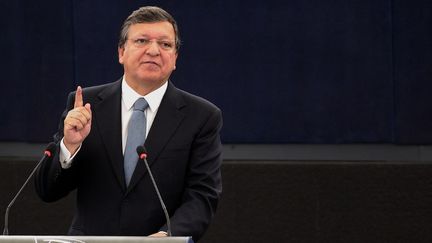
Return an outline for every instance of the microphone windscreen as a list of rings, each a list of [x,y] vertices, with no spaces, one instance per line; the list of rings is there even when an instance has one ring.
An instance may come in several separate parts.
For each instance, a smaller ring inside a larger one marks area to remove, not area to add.
[[[136,150],[138,154],[139,155],[143,154],[147,154],[147,152],[144,146],[140,145],[141,146],[138,146]]]
[[[51,156],[56,148],[56,144],[54,142],[50,142],[45,149],[44,154],[48,156],[48,157],[52,157]]]

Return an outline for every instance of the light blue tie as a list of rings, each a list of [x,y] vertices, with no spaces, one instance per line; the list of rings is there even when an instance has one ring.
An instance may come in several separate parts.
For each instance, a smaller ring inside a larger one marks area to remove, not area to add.
[[[131,178],[136,166],[138,159],[138,155],[136,151],[137,146],[144,145],[145,140],[146,136],[146,119],[144,111],[148,106],[147,101],[143,98],[139,98],[134,104],[133,108],[133,112],[128,125],[128,130],[127,139],[124,156],[124,168],[126,185],[129,185]]]

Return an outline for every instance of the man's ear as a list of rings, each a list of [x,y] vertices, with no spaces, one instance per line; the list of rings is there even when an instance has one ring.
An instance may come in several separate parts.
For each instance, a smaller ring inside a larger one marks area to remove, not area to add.
[[[119,63],[123,64],[124,62],[123,58],[125,49],[123,48],[125,47],[118,47],[118,55]]]
[[[176,64],[178,56],[178,52],[176,52],[175,56],[175,60],[173,68],[173,70],[176,70]]]

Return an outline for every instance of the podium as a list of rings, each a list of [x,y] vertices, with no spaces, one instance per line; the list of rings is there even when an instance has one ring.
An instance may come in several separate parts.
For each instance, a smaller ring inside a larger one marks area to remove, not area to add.
[[[0,238],[0,243],[4,242],[13,243],[193,243],[192,237],[164,237],[160,238],[150,237],[114,236],[32,236],[6,235],[2,235]]]

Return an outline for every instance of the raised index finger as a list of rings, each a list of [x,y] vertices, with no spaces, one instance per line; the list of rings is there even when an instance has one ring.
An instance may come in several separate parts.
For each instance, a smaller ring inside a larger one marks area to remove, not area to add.
[[[79,86],[78,85],[75,96],[74,108],[81,107],[83,106],[83,103],[82,88]]]

